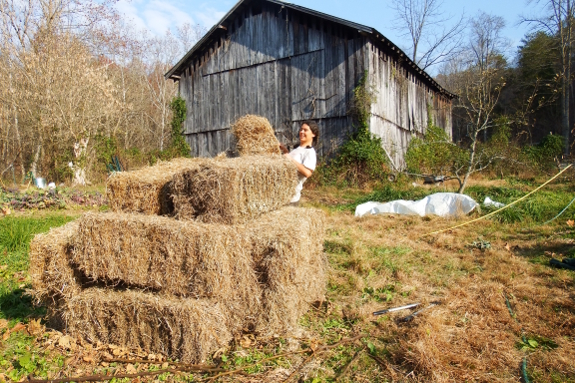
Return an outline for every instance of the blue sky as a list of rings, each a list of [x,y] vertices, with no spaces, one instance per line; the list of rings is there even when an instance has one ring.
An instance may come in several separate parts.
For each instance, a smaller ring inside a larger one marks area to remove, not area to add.
[[[154,35],[163,35],[167,29],[187,22],[193,24],[197,23],[209,28],[222,18],[233,6],[237,1],[226,0],[209,2],[200,0],[120,0],[117,7],[138,29],[147,29]],[[392,28],[394,21],[394,13],[390,6],[390,0],[291,0],[292,3],[306,7],[375,28],[401,47],[406,47],[410,43],[400,36],[400,32]],[[464,12],[466,16],[473,16],[482,11],[503,17],[507,24],[504,34],[510,39],[511,49],[509,56],[513,56],[515,50],[521,39],[529,29],[527,25],[519,24],[520,16],[535,13],[534,7],[528,4],[527,0],[483,0],[479,1],[461,0],[444,0],[445,14],[456,16]]]

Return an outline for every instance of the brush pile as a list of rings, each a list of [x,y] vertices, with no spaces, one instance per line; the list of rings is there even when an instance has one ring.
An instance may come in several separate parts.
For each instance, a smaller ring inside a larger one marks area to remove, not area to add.
[[[248,330],[264,335],[288,335],[298,328],[297,322],[312,302],[322,299],[325,287],[325,259],[322,251],[323,217],[321,210],[287,207],[297,179],[297,169],[280,156],[249,156],[236,159],[211,159],[179,160],[128,173],[120,173],[112,177],[108,185],[108,197],[113,211],[108,213],[88,213],[71,223],[33,238],[30,254],[31,273],[36,299],[48,306],[52,324],[66,329],[69,334],[93,342],[101,342],[136,348],[193,363],[203,362],[214,352]]]

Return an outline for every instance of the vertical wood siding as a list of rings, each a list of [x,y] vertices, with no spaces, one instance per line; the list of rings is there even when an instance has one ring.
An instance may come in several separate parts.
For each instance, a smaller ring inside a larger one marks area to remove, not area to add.
[[[412,134],[422,134],[427,123],[428,107],[436,124],[450,130],[450,110],[444,109],[450,102],[435,96],[434,92],[405,71],[400,64],[371,43],[368,39],[349,27],[270,3],[264,3],[255,8],[245,9],[226,26],[228,33],[221,33],[209,50],[198,56],[182,74],[180,81],[180,93],[186,101],[187,111],[185,134],[194,156],[214,156],[235,146],[229,130],[234,121],[245,114],[256,114],[268,118],[281,142],[292,144],[297,142],[297,132],[302,120],[311,119],[318,122],[320,129],[320,144],[317,148],[320,154],[331,154],[352,129],[352,119],[349,115],[354,90],[365,71],[369,72],[370,80],[377,90],[377,102],[372,107],[371,130],[382,137],[386,148],[397,164],[402,164],[404,151]]]
[[[270,4],[266,4],[261,13],[252,16],[252,10],[247,10],[228,27],[228,34],[215,43],[215,48],[209,57],[197,61],[185,70],[180,81],[180,92],[186,103],[188,112],[185,124],[185,132],[194,156],[213,156],[230,148],[232,141],[229,132],[230,127],[236,119],[246,114],[259,114],[269,119],[280,141],[290,144],[297,142],[297,132],[302,120],[311,119],[318,121],[321,138],[318,152],[323,153],[340,144],[351,129],[351,120],[348,116],[353,89],[367,68],[368,56],[364,48],[367,39],[357,34],[351,35],[345,27]]]
[[[420,136],[424,134],[430,118],[432,123],[444,129],[451,136],[451,101],[443,95],[436,92],[428,85],[422,82],[397,59],[376,45],[369,43],[369,64],[370,82],[377,94],[377,100],[372,106],[370,124],[370,130],[381,138],[385,149],[393,161],[395,166],[401,169],[404,165],[404,156],[412,136]]]

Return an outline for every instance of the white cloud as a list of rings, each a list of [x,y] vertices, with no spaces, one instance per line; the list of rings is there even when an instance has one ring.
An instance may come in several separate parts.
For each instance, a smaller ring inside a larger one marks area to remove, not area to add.
[[[217,9],[212,4],[198,1],[198,0],[128,0],[119,0],[116,6],[119,12],[132,24],[139,30],[145,29],[158,36],[165,34],[166,30],[173,29],[186,23],[192,24],[199,24],[209,29],[223,17],[231,6],[227,0],[220,5],[226,9]]]

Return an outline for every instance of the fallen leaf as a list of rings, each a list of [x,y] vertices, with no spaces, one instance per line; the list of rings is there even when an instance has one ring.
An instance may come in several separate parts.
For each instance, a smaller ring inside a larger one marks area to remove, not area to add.
[[[26,330],[26,326],[24,324],[20,323],[17,323],[11,330],[11,332],[18,332]]]
[[[40,319],[32,319],[29,323],[27,329],[28,333],[33,336],[40,335],[44,333],[45,327],[41,324]]]
[[[133,374],[137,373],[137,370],[133,364],[127,364],[126,367],[126,372],[129,374]]]
[[[506,242],[505,246],[504,246],[507,251],[510,251],[511,249],[510,245],[507,243]]]
[[[93,363],[94,361],[94,359],[92,357],[88,356],[84,356],[83,359],[83,361],[89,363]]]
[[[117,348],[112,350],[112,354],[115,356],[119,356],[121,354],[121,350]]]
[[[156,359],[156,355],[154,354],[149,354],[147,358],[149,360],[154,360]]]
[[[1,330],[8,327],[9,322],[5,319],[0,319],[0,330]]]
[[[103,367],[108,367],[109,365],[109,363],[107,362],[102,361],[101,364]]]
[[[569,227],[571,227],[575,226],[575,221],[573,220],[569,220],[566,222]]]
[[[164,362],[161,367],[163,369],[167,369],[169,367],[169,363],[165,362]]]
[[[6,331],[3,335],[2,339],[5,341],[8,339],[9,339],[10,335],[10,331],[8,331],[10,330]]]
[[[63,336],[58,339],[58,346],[63,349],[66,350],[73,350],[74,347],[75,349],[75,340],[71,337],[67,335]]]
[[[114,359],[113,355],[109,354],[108,352],[104,352],[103,354],[104,358],[109,359]]]

